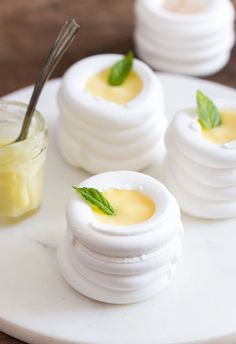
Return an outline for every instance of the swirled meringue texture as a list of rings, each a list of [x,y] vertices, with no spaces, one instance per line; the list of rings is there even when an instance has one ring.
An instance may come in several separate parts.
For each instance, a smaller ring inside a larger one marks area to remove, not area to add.
[[[234,22],[235,14],[234,8],[230,0],[152,0],[136,0],[135,7],[136,26],[134,35],[137,53],[139,57],[155,69],[170,72],[200,76],[210,75],[222,69],[228,61],[230,56],[231,50],[235,42]]]
[[[105,54],[90,57],[80,61],[72,66],[65,74],[58,95],[59,114],[58,127],[58,140],[61,153],[67,162],[73,166],[82,168],[91,173],[97,173],[112,170],[126,169],[131,170],[141,170],[152,164],[157,158],[159,151],[160,139],[163,135],[166,125],[164,110],[163,88],[157,76],[147,65],[135,59],[132,72],[122,86],[114,86],[104,85],[107,74],[107,69],[123,57],[121,55]],[[95,91],[95,84],[103,84],[102,89]]]
[[[181,220],[179,207],[175,199],[161,183],[151,177],[137,172],[123,171],[116,171],[99,174],[84,181],[80,187],[94,187],[100,190],[109,189],[136,190],[151,198],[155,205],[155,210],[152,216],[145,221],[134,225],[121,225],[105,224],[97,220],[91,207],[82,200],[77,194],[73,194],[67,206],[67,228],[66,237],[58,252],[59,266],[66,281],[75,289],[82,294],[96,300],[109,303],[122,304],[137,302],[153,296],[167,286],[174,272],[177,261],[181,251],[183,238],[183,228]]]
[[[236,141],[232,135],[231,127],[236,125],[236,102],[228,101],[215,101],[222,114],[222,126],[220,127],[208,130],[203,130],[197,120],[197,113],[196,109],[188,109],[178,112],[168,127],[165,137],[165,141],[167,152],[164,167],[164,177],[166,185],[173,193],[177,199],[182,210],[188,214],[197,217],[209,219],[222,219],[236,217]],[[233,141],[227,142],[227,138]]]

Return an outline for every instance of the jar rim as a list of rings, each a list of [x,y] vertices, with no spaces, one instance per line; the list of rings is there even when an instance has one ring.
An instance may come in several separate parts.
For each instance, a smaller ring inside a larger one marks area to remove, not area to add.
[[[35,107],[33,116],[36,120],[36,126],[32,133],[23,140],[22,141],[10,143],[11,146],[20,144],[28,142],[32,140],[32,136],[33,136],[38,133],[39,134],[46,131],[46,125],[45,120],[42,114],[41,114]],[[0,102],[0,111],[2,106],[12,106],[19,109],[24,109],[26,113],[26,111],[28,106],[28,104],[20,101],[12,100],[8,99],[10,100],[1,99]],[[3,145],[0,149],[4,149],[5,146]],[[30,126],[31,128],[32,123],[32,121]]]

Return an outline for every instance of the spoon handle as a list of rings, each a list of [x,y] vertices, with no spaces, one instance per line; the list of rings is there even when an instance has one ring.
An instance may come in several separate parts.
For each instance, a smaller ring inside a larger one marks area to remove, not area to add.
[[[20,134],[19,135],[15,142],[18,142],[26,139],[35,108],[44,85],[50,76],[59,61],[72,42],[79,28],[79,26],[75,20],[76,19],[72,19],[65,22],[58,35],[52,47],[49,52],[48,56],[44,65],[35,84],[33,92],[25,115]]]

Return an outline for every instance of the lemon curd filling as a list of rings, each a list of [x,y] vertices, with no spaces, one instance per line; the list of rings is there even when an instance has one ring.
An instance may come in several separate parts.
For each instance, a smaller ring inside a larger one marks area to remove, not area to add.
[[[15,217],[23,215],[25,213],[37,208],[41,200],[44,158],[39,155],[34,161],[30,159],[32,158],[24,148],[15,150],[11,145],[6,146],[6,140],[0,142],[0,216],[4,216]]]
[[[137,224],[143,222],[147,220],[155,213],[156,207],[152,199],[146,195],[136,190],[116,189],[108,189],[103,192],[103,194],[105,197],[113,207],[115,209],[116,215],[107,215],[103,213],[98,209],[93,208],[96,220],[103,223],[107,224],[118,225],[130,225]]]
[[[28,105],[12,101],[1,101],[0,104],[0,217],[6,218],[20,217],[37,209],[41,201],[44,165],[46,155],[47,141],[47,133],[43,117],[35,110],[27,138],[19,142],[14,142],[20,131],[27,106]]]
[[[123,83],[119,86],[112,86],[108,84],[108,78],[110,73],[110,69],[108,68],[97,73],[89,78],[86,84],[86,89],[92,96],[99,97],[104,99],[118,104],[123,105],[127,103],[133,99],[141,92],[142,88],[142,81],[138,74],[133,71],[130,72],[128,76]]]
[[[0,148],[5,146],[11,143],[11,141],[9,139],[5,138],[0,138]]]
[[[166,2],[164,4],[164,8],[169,11],[171,12],[183,14],[193,14],[201,11],[205,9],[205,7],[202,1],[200,0],[166,0]]]
[[[236,111],[230,110],[222,110],[221,113],[221,125],[217,127],[210,129],[202,129],[202,134],[203,138],[207,140],[217,144],[221,144],[236,140]]]

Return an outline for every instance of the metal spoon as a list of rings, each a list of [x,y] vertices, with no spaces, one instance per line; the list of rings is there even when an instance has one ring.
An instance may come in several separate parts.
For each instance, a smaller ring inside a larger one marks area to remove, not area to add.
[[[46,82],[50,76],[59,61],[65,52],[71,44],[79,28],[79,26],[75,19],[71,19],[66,21],[62,27],[57,38],[49,52],[48,56],[43,67],[35,84],[33,92],[26,112],[20,134],[14,142],[18,142],[26,139],[35,108],[42,90]]]

